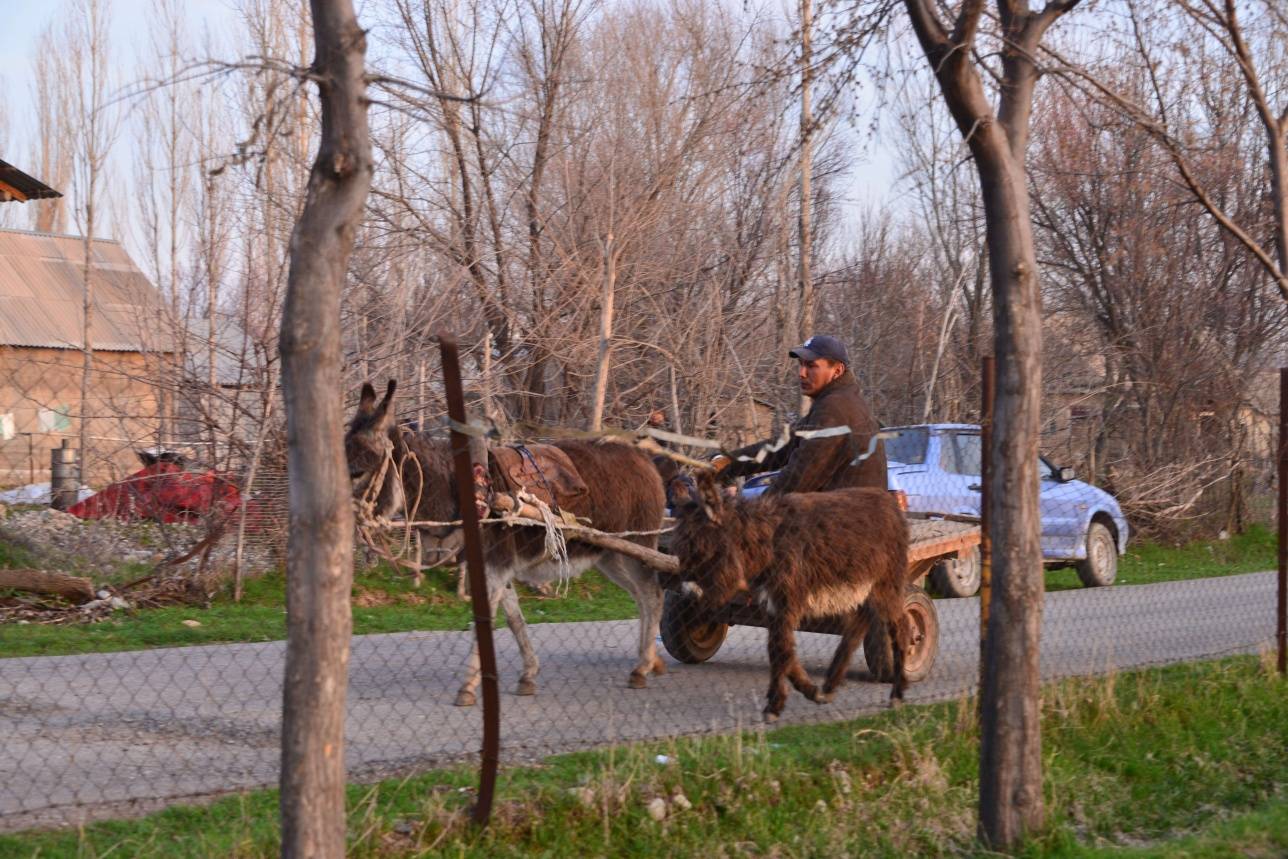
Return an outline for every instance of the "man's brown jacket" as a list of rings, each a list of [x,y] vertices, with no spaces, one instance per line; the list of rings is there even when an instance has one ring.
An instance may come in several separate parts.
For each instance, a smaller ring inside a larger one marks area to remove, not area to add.
[[[759,450],[772,446],[773,441],[754,444],[733,452],[733,462],[723,473],[733,477],[780,469],[768,492],[777,493],[822,491],[850,487],[871,487],[888,488],[884,443],[878,440],[874,454],[855,465],[851,464],[855,457],[867,450],[871,439],[880,429],[859,389],[857,380],[848,369],[844,374],[821,390],[814,398],[809,412],[793,424],[789,442],[777,451],[767,453],[761,462],[743,461],[754,458]],[[821,429],[848,425],[851,433],[825,437],[803,438],[797,435],[799,431]]]

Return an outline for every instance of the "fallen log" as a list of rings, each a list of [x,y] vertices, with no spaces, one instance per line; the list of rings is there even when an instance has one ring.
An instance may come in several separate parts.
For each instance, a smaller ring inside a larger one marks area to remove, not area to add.
[[[60,596],[79,604],[91,601],[96,597],[92,583],[88,578],[73,576],[63,573],[30,569],[0,569],[0,589],[14,589],[32,593],[51,594]]]
[[[559,522],[558,526],[567,534],[580,541],[615,551],[641,561],[661,573],[671,575],[679,574],[679,564],[675,557],[620,537],[608,534],[589,527]],[[541,527],[545,526],[542,512],[533,505],[520,502],[508,495],[498,494],[492,503],[495,508],[524,520],[515,523]]]

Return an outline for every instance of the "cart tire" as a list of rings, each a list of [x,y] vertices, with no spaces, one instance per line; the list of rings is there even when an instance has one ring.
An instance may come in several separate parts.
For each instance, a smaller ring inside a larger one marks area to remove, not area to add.
[[[664,646],[671,656],[684,663],[695,664],[707,661],[720,649],[728,633],[728,624],[693,624],[693,600],[679,593],[667,590],[661,621],[661,634]]]
[[[965,553],[964,557],[936,562],[930,575],[930,581],[936,593],[944,597],[959,598],[974,596],[978,592],[982,579],[980,550],[978,546],[973,546]]]
[[[912,624],[913,637],[904,661],[906,680],[910,683],[922,681],[930,674],[936,660],[939,642],[939,625],[934,602],[919,586],[909,586],[906,594],[904,623]],[[870,672],[878,682],[893,682],[894,676],[891,646],[887,629],[881,624],[872,624],[864,640],[864,654]]]

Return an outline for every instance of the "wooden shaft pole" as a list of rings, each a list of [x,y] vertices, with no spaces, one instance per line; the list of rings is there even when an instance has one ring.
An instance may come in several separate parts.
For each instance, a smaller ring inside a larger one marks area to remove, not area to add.
[[[475,634],[480,662],[483,714],[483,740],[478,799],[472,814],[475,824],[485,826],[490,818],[499,761],[500,730],[498,681],[493,633],[493,621],[485,576],[484,561],[474,488],[473,464],[470,457],[469,436],[455,428],[467,423],[457,345],[453,338],[439,334],[448,412],[453,424],[450,435],[464,539],[464,548],[470,588]]]
[[[1278,657],[1277,666],[1281,675],[1288,675],[1288,368],[1280,368],[1280,412],[1278,458],[1278,502],[1277,507],[1278,537],[1277,640]]]
[[[980,685],[982,690],[984,663],[992,589],[992,563],[989,524],[989,478],[992,470],[991,445],[993,418],[995,371],[995,362],[993,356],[983,356],[981,364],[982,383],[981,398],[981,506],[980,525],[981,531],[980,554],[981,569],[979,641],[980,647]]]

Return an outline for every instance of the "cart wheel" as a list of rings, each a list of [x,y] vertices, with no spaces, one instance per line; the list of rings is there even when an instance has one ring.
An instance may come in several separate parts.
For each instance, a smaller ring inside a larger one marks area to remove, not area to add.
[[[666,591],[661,623],[661,636],[666,650],[675,658],[684,663],[695,664],[707,661],[720,649],[728,633],[728,624],[697,624],[693,622],[694,604],[691,599],[673,591]]]
[[[904,623],[911,624],[913,637],[904,660],[905,676],[909,683],[921,681],[929,675],[937,657],[939,638],[939,628],[937,614],[933,600],[918,586],[909,586],[906,594]],[[893,682],[893,662],[888,632],[882,624],[873,624],[864,639],[864,655],[870,671],[878,682]]]

